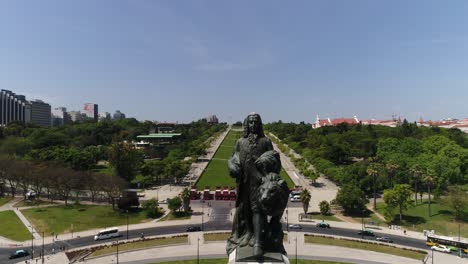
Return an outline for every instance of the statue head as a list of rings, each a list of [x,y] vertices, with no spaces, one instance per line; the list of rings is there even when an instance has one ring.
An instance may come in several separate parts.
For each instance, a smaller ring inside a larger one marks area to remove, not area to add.
[[[263,137],[264,135],[262,121],[260,115],[256,113],[250,113],[245,119],[243,125],[244,128],[243,137],[246,138],[251,134],[255,134],[260,137]]]

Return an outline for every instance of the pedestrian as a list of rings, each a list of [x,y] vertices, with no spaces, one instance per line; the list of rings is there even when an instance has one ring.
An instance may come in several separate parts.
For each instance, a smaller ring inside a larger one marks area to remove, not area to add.
[[[404,235],[406,235],[406,230],[404,230]]]
[[[52,254],[55,254],[55,248],[52,248]]]

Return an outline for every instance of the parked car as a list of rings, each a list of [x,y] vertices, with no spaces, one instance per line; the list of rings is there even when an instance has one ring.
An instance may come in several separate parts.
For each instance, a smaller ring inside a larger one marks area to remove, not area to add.
[[[300,202],[301,201],[300,196],[301,195],[296,195],[292,197],[291,197],[290,201],[293,202]]]
[[[20,249],[22,250],[17,250],[13,253],[10,255],[9,259],[12,259],[24,257],[29,255],[29,252],[26,250]]]
[[[450,249],[446,246],[442,245],[435,245],[437,246],[432,246],[431,249],[437,251],[446,253],[450,253]]]
[[[189,227],[188,227],[186,231],[189,232],[193,232],[202,231],[200,226],[191,226]]]
[[[381,242],[392,243],[393,243],[393,239],[392,241],[389,237],[376,237],[376,240]]]
[[[431,247],[434,246],[438,245],[436,242],[428,241],[427,240],[426,245]]]
[[[329,223],[323,222],[323,221],[321,222],[316,224],[317,227],[322,228],[331,228]]]
[[[301,225],[297,224],[290,224],[289,227],[289,229],[302,229]]]
[[[157,202],[160,204],[167,204],[168,203],[167,199],[163,199],[163,200]]]
[[[375,236],[375,234],[370,230],[361,230],[363,231],[359,231],[358,234],[364,236]]]

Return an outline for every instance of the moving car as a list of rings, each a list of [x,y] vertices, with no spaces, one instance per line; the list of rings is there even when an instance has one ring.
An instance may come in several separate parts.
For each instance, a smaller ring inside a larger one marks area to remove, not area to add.
[[[102,230],[98,232],[99,233],[95,235],[94,238],[95,241],[104,239],[108,239],[121,236],[119,231],[118,228],[110,228],[108,229]]]
[[[376,237],[376,240],[381,242],[392,243],[393,243],[393,239],[392,241],[389,237]]]
[[[437,251],[441,252],[450,253],[450,249],[446,246],[442,245],[438,245],[436,246],[432,246],[431,249]]]
[[[331,228],[329,223],[324,222],[320,222],[319,224],[318,222],[316,226],[320,228]]]
[[[191,226],[189,227],[188,227],[186,231],[189,232],[193,232],[202,231],[200,226]]]
[[[290,224],[289,227],[289,229],[302,229],[301,225],[297,224]]]
[[[12,259],[24,257],[29,255],[29,252],[26,250],[20,249],[22,250],[17,250],[9,256],[9,259]]]
[[[358,234],[364,236],[375,236],[375,234],[370,230],[361,230],[363,231],[359,231]]]

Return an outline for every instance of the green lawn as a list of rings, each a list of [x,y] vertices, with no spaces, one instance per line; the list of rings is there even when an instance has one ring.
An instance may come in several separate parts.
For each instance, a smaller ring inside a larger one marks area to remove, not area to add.
[[[208,234],[204,234],[204,241],[227,241],[231,234],[229,233],[206,233]]]
[[[0,197],[0,206],[2,206],[12,200],[12,198],[8,196],[6,197]]]
[[[231,156],[234,150],[234,146],[237,139],[241,136],[241,132],[231,130],[228,134],[223,141],[212,159],[196,184],[198,190],[202,190],[208,185],[212,191],[218,186],[223,187],[236,187],[235,180],[229,176],[229,173],[227,167],[227,161]],[[292,181],[283,169],[281,169],[280,175],[287,183],[290,188],[294,188],[294,184]]]
[[[333,215],[323,215],[318,212],[312,212],[307,214],[307,218],[312,219],[319,220],[330,221],[334,221],[341,222],[342,220],[338,218]]]
[[[56,233],[64,233],[73,231],[75,232],[99,228],[103,228],[124,225],[127,223],[127,214],[112,210],[112,207],[108,206],[80,205],[70,205],[68,206],[60,206],[22,210],[23,213],[35,227],[38,230],[43,231],[47,234]],[[138,210],[134,212],[129,212],[129,224],[135,224],[149,221],[143,211]]]
[[[9,210],[10,211],[4,211],[0,212],[0,236],[2,236],[15,241],[23,241],[31,239],[31,234],[21,221],[13,211]]]
[[[188,238],[186,235],[184,236],[165,238],[160,238],[145,240],[129,243],[119,244],[119,252],[148,248],[159,246],[173,245],[178,244],[188,244]],[[116,246],[105,247],[97,250],[91,254],[92,257],[97,256],[105,255],[116,252],[117,249]]]
[[[158,221],[167,221],[178,220],[182,220],[191,219],[192,214],[187,214],[184,212],[171,212],[163,218]]]
[[[410,258],[418,260],[422,260],[426,254],[421,252],[410,250],[389,246],[374,244],[348,240],[344,240],[324,237],[308,236],[307,234],[305,237],[305,243],[321,244],[331,246],[335,246],[366,250],[371,251],[394,255]]]
[[[468,207],[464,212],[464,217],[463,221],[455,221],[453,210],[447,206],[432,201],[431,206],[432,216],[428,218],[428,205],[426,200],[423,204],[419,204],[416,206],[410,206],[407,211],[403,211],[403,222],[398,224],[400,224],[408,229],[417,231],[430,230],[435,230],[437,234],[452,236],[458,236],[458,229],[460,223],[460,232],[462,237],[468,237]],[[377,209],[379,213],[384,214],[384,202],[377,203]],[[395,214],[395,223],[399,219],[399,215]]]
[[[22,200],[13,205],[13,207],[17,207],[15,208],[22,207],[38,206],[41,205],[47,205],[56,204],[51,202],[37,199],[35,200]]]
[[[317,261],[319,260],[306,260],[298,259],[297,263],[300,264],[347,264],[343,262]],[[229,259],[200,259],[200,264],[212,264],[227,263]],[[158,264],[197,264],[197,260],[193,260],[186,260],[176,261],[162,262],[158,262]],[[289,258],[290,263],[296,263],[295,259]]]

